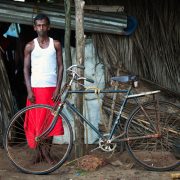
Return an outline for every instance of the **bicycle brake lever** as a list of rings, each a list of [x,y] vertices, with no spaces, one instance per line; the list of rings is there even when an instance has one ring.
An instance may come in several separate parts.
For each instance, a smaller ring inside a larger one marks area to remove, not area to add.
[[[94,80],[93,79],[85,78],[85,80],[91,83],[94,83]]]

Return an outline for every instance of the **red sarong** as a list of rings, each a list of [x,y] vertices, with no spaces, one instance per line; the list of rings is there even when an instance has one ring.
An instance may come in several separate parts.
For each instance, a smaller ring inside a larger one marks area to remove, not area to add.
[[[53,116],[49,112],[51,112],[44,109],[38,109],[38,113],[36,108],[32,110],[28,111],[25,116],[24,129],[28,144],[30,148],[35,148],[37,144],[34,138],[38,136],[48,128],[52,121]],[[34,92],[36,104],[44,104],[53,106],[55,104],[54,103],[51,98],[55,89],[55,87],[49,87],[45,88],[32,88],[33,92]],[[51,136],[63,135],[64,134],[64,130],[61,118],[58,118],[57,122],[54,128],[49,134],[48,136],[50,137]],[[27,106],[32,105],[32,104],[28,99],[26,105]]]

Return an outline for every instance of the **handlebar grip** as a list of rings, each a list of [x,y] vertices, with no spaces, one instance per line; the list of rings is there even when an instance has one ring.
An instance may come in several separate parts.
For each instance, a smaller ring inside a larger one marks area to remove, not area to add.
[[[85,80],[91,83],[94,83],[94,80],[87,78]]]

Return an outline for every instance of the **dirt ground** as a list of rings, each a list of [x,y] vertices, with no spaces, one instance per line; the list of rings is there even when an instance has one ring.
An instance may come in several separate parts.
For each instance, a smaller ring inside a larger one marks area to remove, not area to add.
[[[137,165],[132,161],[130,157],[127,156],[126,152],[122,153],[124,154],[118,154],[108,155],[107,154],[105,163],[102,163],[100,167],[95,170],[90,170],[86,171],[81,169],[80,164],[74,163],[64,165],[53,173],[48,175],[37,175],[25,174],[16,169],[11,163],[7,157],[4,149],[0,149],[0,180],[33,180],[88,180],[171,180],[171,174],[180,173],[180,169],[174,170],[176,171],[166,172],[154,172],[145,170]],[[92,154],[93,158],[94,154]]]

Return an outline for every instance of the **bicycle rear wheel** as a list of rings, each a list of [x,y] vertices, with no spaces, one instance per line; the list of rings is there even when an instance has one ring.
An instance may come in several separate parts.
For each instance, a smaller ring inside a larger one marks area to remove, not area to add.
[[[135,160],[137,162],[145,168],[149,170],[163,171],[170,170],[174,169],[180,165],[180,160],[177,155],[178,152],[180,156],[180,150],[179,153],[177,148],[176,150],[176,143],[180,141],[180,107],[170,103],[162,101],[159,102],[159,106],[156,101],[142,105],[143,108],[139,107],[133,112],[128,121],[125,127],[126,133],[127,138],[135,138],[126,142],[128,152],[130,153]],[[156,136],[157,133],[160,136]],[[159,121],[157,120],[159,116]]]
[[[61,118],[64,129],[64,134],[59,136],[47,136],[37,141],[37,144],[33,147],[30,148],[30,140],[34,141],[34,139],[27,138],[27,134],[24,127],[25,123],[25,117],[31,117],[31,122],[35,119],[38,120],[43,117],[43,124],[41,124],[41,128],[42,126],[44,131],[49,127],[45,124],[50,117],[52,121],[54,115],[54,111],[52,107],[47,105],[33,105],[24,108],[15,114],[10,123],[6,133],[5,142],[6,151],[8,156],[12,162],[17,168],[26,173],[37,174],[47,174],[53,172],[63,164],[67,158],[71,150],[73,141],[73,135],[72,128],[68,120],[64,114],[60,113],[58,118]],[[31,124],[32,127],[33,125],[35,129],[38,124],[32,123]]]

